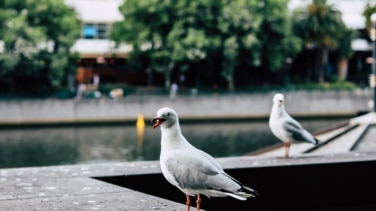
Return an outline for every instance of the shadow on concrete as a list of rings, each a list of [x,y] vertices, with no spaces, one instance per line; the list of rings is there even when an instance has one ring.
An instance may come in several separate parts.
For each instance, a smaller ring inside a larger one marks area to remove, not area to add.
[[[238,169],[226,169],[225,171],[246,185],[257,190],[261,194],[258,197],[249,199],[246,201],[240,201],[229,197],[225,198],[202,198],[202,209],[209,210],[280,210],[376,210],[376,161],[358,161],[356,162],[349,162],[279,166],[257,167]],[[185,195],[176,188],[168,183],[161,174],[147,174],[143,175],[126,175],[103,177],[96,177],[95,179],[121,186],[148,194],[185,204]]]

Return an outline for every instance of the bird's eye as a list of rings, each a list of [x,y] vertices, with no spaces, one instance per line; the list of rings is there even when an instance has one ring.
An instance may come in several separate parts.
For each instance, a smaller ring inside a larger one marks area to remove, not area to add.
[[[170,112],[167,112],[167,116],[170,116]]]

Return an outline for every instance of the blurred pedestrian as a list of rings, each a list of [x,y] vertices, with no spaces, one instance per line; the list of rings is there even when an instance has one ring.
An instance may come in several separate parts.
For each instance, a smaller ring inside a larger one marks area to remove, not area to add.
[[[174,99],[176,97],[178,89],[178,87],[177,83],[172,83],[171,87],[170,88],[170,99]]]
[[[98,74],[95,74],[93,77],[93,84],[96,89],[98,88],[100,80],[100,78]]]

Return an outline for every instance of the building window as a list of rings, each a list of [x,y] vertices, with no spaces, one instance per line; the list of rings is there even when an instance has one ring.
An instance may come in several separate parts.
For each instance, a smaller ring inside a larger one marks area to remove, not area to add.
[[[107,38],[108,30],[107,24],[99,24],[97,25],[98,29],[98,38],[101,39],[105,39]]]
[[[82,37],[86,39],[107,39],[109,34],[109,25],[105,23],[85,23],[83,27],[82,33]]]

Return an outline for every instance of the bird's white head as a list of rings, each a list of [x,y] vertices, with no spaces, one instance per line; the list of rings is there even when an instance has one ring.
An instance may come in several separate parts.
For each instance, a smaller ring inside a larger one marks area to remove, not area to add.
[[[155,128],[159,126],[167,128],[171,127],[177,123],[178,121],[178,116],[176,112],[171,108],[167,107],[163,107],[158,110],[156,115],[152,120],[153,128]]]
[[[274,95],[273,99],[273,103],[276,105],[280,106],[284,104],[284,95],[280,93],[278,93]]]

